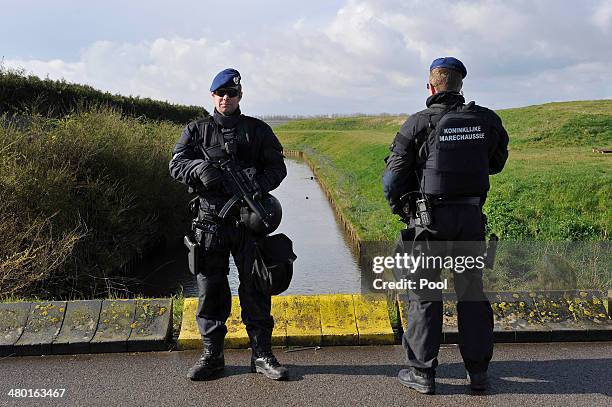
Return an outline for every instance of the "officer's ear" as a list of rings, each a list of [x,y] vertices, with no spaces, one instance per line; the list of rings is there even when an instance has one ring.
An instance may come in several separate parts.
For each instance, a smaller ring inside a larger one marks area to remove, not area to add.
[[[242,98],[243,94],[242,90],[240,90],[240,92],[238,96],[238,101],[240,102]]]
[[[429,90],[430,96],[436,94],[436,90],[433,84],[429,83],[427,85],[427,89]]]

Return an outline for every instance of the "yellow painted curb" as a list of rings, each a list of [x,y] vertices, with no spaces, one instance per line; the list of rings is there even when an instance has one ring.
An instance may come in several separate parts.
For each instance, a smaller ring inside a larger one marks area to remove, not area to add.
[[[319,345],[321,342],[321,325],[319,300],[318,296],[286,296],[287,306],[286,312],[287,324],[287,344],[300,346]]]
[[[408,307],[409,305],[406,296],[398,296],[397,302],[399,311],[400,317],[401,326],[403,330],[406,330],[407,324],[407,319],[406,321],[408,311]],[[406,300],[402,299],[405,298]]]
[[[239,298],[233,295],[230,316],[226,322],[227,332],[225,339],[224,346],[226,348],[248,348],[250,343],[245,326],[242,322],[241,315],[241,308]]]
[[[184,298],[183,313],[180,333],[177,342],[178,350],[195,349],[202,349],[202,340],[198,328],[195,317],[197,310],[198,302],[198,298]]]
[[[354,345],[394,344],[394,336],[388,316],[386,296],[381,295],[334,294],[332,295],[295,296],[272,296],[272,313],[275,323],[272,339],[272,346]],[[195,318],[198,304],[198,298],[186,298],[184,302],[182,324],[177,346],[181,350],[202,348],[202,342]],[[228,348],[248,348],[249,339],[241,319],[241,309],[238,296],[232,298],[231,314],[226,323],[228,330],[224,346]]]
[[[390,322],[387,309],[387,300],[384,294],[380,295],[376,294],[362,295],[354,294],[353,299],[354,303],[357,328],[359,335],[359,345],[370,345],[395,344],[395,337]]]
[[[286,314],[287,306],[287,297],[279,296],[272,296],[272,306],[271,313],[274,320],[274,329],[272,333],[272,345],[276,347],[283,347],[287,345],[287,318]]]
[[[318,295],[320,304],[322,345],[357,345],[359,339],[355,317],[355,313],[353,300],[353,296],[349,294],[337,294],[333,295]]]
[[[202,341],[195,317],[197,310],[198,302],[198,298],[185,298],[183,308],[183,315],[180,333],[177,342],[179,350],[196,349],[202,349]],[[231,313],[226,323],[228,331],[224,344],[224,348],[248,348],[250,343],[246,329],[241,319],[241,309],[238,296],[232,296],[232,304]],[[286,312],[287,304],[286,297],[272,297],[272,315],[275,321],[275,326],[272,336],[272,342],[273,346],[286,346],[286,342],[287,332],[286,327],[287,323]]]

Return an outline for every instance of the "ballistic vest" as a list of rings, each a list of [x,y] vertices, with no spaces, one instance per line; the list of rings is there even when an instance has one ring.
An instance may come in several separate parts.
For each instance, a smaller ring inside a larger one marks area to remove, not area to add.
[[[426,141],[427,145],[427,157],[422,167],[421,187],[425,194],[447,196],[485,196],[489,188],[489,160],[488,151],[493,135],[486,120],[472,102],[467,105],[462,105],[456,110],[451,110],[445,113],[434,127],[430,130]]]

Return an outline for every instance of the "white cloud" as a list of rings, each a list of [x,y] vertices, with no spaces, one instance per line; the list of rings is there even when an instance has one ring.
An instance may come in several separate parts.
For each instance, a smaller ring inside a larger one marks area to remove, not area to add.
[[[27,72],[36,74],[43,78],[47,76],[52,79],[65,78],[71,81],[85,81],[85,76],[86,64],[83,62],[70,63],[57,59],[45,61],[34,59],[29,60],[5,60],[4,63],[7,67],[20,68],[24,68]]]
[[[520,9],[513,9],[509,2],[487,1],[489,2],[459,2],[451,6],[448,18],[445,22],[454,31],[458,31],[465,35],[466,34],[473,35],[488,43],[495,43],[508,41],[513,39],[518,34],[527,28],[528,16],[522,13]]]
[[[604,0],[596,6],[594,11],[591,17],[592,22],[603,31],[607,32],[610,26],[612,19],[612,0]]]
[[[498,0],[429,2],[416,0],[348,0],[325,19],[289,15],[285,26],[262,21],[261,27],[255,31],[220,30],[212,19],[206,34],[164,36],[133,42],[97,41],[85,47],[76,61],[28,59],[6,59],[5,65],[23,67],[37,75],[83,83],[116,93],[146,96],[174,102],[210,106],[208,87],[214,74],[225,67],[235,67],[242,72],[245,96],[242,103],[244,112],[261,114],[284,113],[298,114],[368,112],[409,112],[422,108],[426,94],[424,87],[429,63],[435,57],[453,55],[463,60],[469,70],[465,85],[466,96],[496,107],[514,106],[551,100],[596,99],[612,94],[610,76],[605,68],[612,62],[612,54],[601,51],[608,48],[612,38],[608,30],[612,16],[612,0],[584,5],[577,3],[568,8],[554,0],[502,2]]]

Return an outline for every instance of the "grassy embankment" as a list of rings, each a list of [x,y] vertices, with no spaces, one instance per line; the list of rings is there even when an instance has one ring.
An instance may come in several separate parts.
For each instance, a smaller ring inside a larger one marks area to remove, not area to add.
[[[115,111],[103,109],[65,116],[61,119],[31,117],[28,124],[11,125],[9,120],[0,126],[0,292],[3,298],[13,297],[67,299],[110,297],[130,295],[124,289],[129,281],[112,273],[143,251],[152,239],[161,235],[169,236],[178,235],[185,223],[187,195],[185,189],[169,178],[168,167],[172,147],[183,127],[172,123],[125,117]]]
[[[567,241],[571,240],[608,241],[612,219],[612,193],[611,156],[592,152],[592,147],[612,147],[612,100],[558,103],[499,111],[510,136],[510,156],[504,172],[491,177],[491,190],[484,210],[488,217],[490,231],[507,240]],[[389,146],[400,126],[406,118],[389,116],[302,120],[290,122],[275,129],[285,148],[304,151],[316,165],[330,188],[340,209],[355,227],[363,241],[394,240],[404,225],[392,216],[384,199],[380,180]],[[599,269],[595,266],[586,270],[580,265],[573,265],[576,270],[578,286],[582,288],[609,288],[612,284],[609,269]],[[537,274],[539,265],[524,270],[526,259],[515,256],[508,268],[523,268],[522,281]],[[516,281],[506,275],[497,275],[499,288],[516,288]],[[598,253],[608,259],[603,263],[609,265],[609,253]],[[498,264],[509,260],[502,257]]]

